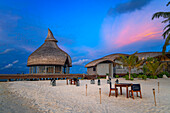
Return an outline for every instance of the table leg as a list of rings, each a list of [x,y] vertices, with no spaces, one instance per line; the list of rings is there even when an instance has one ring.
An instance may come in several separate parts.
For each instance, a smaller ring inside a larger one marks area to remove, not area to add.
[[[117,97],[116,92],[116,90],[115,91],[115,97]],[[116,88],[116,86],[115,84],[115,90]],[[111,95],[111,91],[110,89],[110,93]]]
[[[126,86],[126,93],[128,99],[128,86]]]
[[[72,86],[72,80],[71,78],[70,83]]]
[[[120,87],[120,93],[122,96],[122,87]]]

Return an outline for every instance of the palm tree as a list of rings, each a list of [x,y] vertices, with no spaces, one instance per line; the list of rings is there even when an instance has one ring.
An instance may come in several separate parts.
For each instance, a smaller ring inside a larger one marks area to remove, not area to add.
[[[170,12],[159,12],[155,13],[152,17],[152,21],[155,17],[156,18],[162,17],[166,19],[165,20],[161,22],[164,23],[169,23],[167,24],[169,25],[165,26],[164,30],[163,28],[164,32],[162,35],[165,40],[166,38],[165,43],[163,47],[163,48],[162,52],[164,56],[165,54],[166,48],[169,44],[170,45],[169,41],[170,43]],[[167,7],[170,3],[169,1],[168,4],[166,5]]]
[[[153,61],[146,61],[146,65],[150,73],[151,73],[153,77],[157,76],[160,72],[163,72],[164,67],[167,67],[167,65],[164,61],[164,63],[162,63],[156,59],[151,60]]]
[[[142,61],[144,60],[140,60],[139,61],[138,56],[135,56],[137,52],[135,52],[135,53],[127,57],[128,56],[120,55],[120,56],[118,60],[122,63],[124,63],[121,65],[128,67],[129,75],[129,80],[131,77],[131,69],[135,68],[133,67],[140,68],[138,67],[142,65],[140,64],[144,63]]]

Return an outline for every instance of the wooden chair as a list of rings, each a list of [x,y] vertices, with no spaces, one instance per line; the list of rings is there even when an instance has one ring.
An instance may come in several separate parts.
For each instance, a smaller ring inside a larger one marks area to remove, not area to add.
[[[138,92],[140,92],[140,98],[142,98],[141,90],[140,85],[141,84],[134,84],[131,86],[131,90],[129,90],[129,93],[130,97],[132,95],[133,100],[134,98],[134,93],[135,91],[138,98]],[[131,92],[131,95],[130,94]]]
[[[112,83],[110,81],[110,89],[109,98],[111,94],[111,91],[115,91],[115,95],[117,98],[118,94],[118,89],[116,88],[112,88]]]

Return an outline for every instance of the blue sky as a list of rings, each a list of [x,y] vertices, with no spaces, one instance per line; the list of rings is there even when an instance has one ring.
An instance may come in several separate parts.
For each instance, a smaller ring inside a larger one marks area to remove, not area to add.
[[[102,0],[43,0],[40,1],[36,0],[17,0],[13,1],[13,0],[0,1],[0,61],[0,73],[28,73],[27,60],[28,56],[39,47],[43,44],[48,32],[49,27],[58,41],[58,46],[68,53],[72,57],[73,66],[71,69],[71,73],[86,73],[85,64],[95,59],[114,53],[132,53],[136,51],[142,52],[161,51],[164,41],[161,35],[163,31],[164,24],[162,24],[160,19],[151,20],[152,15],[156,12],[161,11],[169,11],[170,8],[165,6],[168,0]]]

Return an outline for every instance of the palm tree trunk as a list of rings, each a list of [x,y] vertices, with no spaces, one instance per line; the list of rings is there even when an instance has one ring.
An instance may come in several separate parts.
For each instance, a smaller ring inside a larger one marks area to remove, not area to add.
[[[129,68],[129,81],[131,77],[131,68]]]

